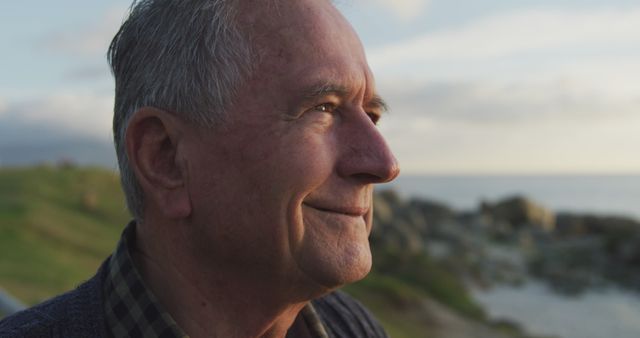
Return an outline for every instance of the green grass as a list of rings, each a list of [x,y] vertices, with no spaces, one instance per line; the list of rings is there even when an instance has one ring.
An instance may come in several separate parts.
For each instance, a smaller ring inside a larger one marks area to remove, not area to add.
[[[455,273],[449,270],[446,263],[437,263],[425,254],[418,254],[408,255],[403,252],[398,252],[373,247],[374,261],[373,271],[375,275],[391,276],[406,286],[418,290],[439,302],[451,308],[463,316],[479,320],[485,320],[484,311],[470,296],[462,283]]]
[[[395,278],[371,273],[368,277],[357,283],[346,286],[342,289],[362,302],[379,320],[389,335],[395,338],[430,337],[431,325],[426,320],[420,301],[429,295]]]
[[[102,169],[90,168],[59,168],[41,166],[29,168],[0,168],[0,258],[0,285],[27,304],[35,304],[51,296],[73,288],[80,282],[89,278],[113,249],[121,231],[129,218],[124,205],[117,175]]]

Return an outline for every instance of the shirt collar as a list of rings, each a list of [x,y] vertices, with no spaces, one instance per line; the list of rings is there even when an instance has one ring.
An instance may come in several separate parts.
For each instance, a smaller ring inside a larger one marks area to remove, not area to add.
[[[124,230],[116,248],[109,260],[107,277],[103,289],[105,301],[104,307],[108,329],[113,337],[170,338],[188,338],[168,312],[166,312],[155,296],[145,284],[131,257],[131,251],[135,242],[135,222],[132,221]],[[296,322],[303,321],[306,331],[313,338],[327,338],[328,334],[319,316],[310,301],[296,318]],[[286,338],[299,337],[290,331]]]
[[[188,337],[178,326],[174,320],[163,308],[155,296],[145,284],[134,264],[130,252],[132,246],[135,242],[135,223],[131,222],[125,229],[117,246],[109,261],[109,271],[107,280],[104,284],[105,310],[107,325],[114,337],[141,337],[184,338]]]

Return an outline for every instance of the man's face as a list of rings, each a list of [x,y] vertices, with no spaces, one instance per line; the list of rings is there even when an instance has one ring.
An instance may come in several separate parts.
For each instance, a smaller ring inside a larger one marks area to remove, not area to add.
[[[372,217],[372,184],[392,180],[398,173],[397,163],[374,123],[382,112],[381,101],[376,95],[373,80],[360,43],[354,32],[330,3],[319,1],[290,1],[260,15],[245,18],[255,27],[252,34],[258,45],[261,61],[247,86],[243,87],[236,102],[228,112],[229,118],[222,127],[211,130],[195,127],[185,148],[189,177],[188,186],[193,207],[191,220],[199,228],[203,261],[225,262],[227,268],[251,272],[264,272],[265,277],[307,284],[311,282],[330,288],[361,279],[370,271],[371,257],[368,241]]]

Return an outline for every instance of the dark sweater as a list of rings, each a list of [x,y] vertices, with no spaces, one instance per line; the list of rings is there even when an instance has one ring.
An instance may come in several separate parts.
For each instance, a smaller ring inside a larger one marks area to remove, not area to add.
[[[58,296],[26,310],[14,314],[0,321],[0,338],[37,338],[52,337],[69,338],[106,337],[106,332],[102,299],[102,281],[107,270],[104,263],[95,276],[74,290]]]
[[[105,279],[104,275],[107,270],[104,263],[95,276],[74,290],[58,296],[36,306],[12,315],[0,321],[0,337],[5,338],[71,338],[106,337],[105,320],[103,310],[102,283]],[[328,295],[313,301],[314,307],[324,323],[330,337],[350,338],[367,337],[387,337],[381,326],[361,304],[342,292],[334,292]]]

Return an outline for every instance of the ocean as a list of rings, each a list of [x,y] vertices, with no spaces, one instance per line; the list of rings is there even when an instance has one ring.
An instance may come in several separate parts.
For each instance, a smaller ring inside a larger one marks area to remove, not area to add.
[[[406,197],[418,197],[442,202],[457,210],[475,210],[481,201],[494,202],[503,198],[515,195],[522,195],[552,210],[601,215],[613,215],[630,217],[640,220],[640,175],[574,175],[518,176],[514,175],[502,176],[401,176],[394,181],[383,185],[376,189],[393,188]]]
[[[563,338],[635,338],[640,337],[640,295],[634,292],[613,288],[598,290],[591,290],[579,297],[567,297],[557,295],[539,282],[531,281],[520,287],[500,286],[488,291],[473,291],[476,300],[488,310],[489,317],[494,320],[507,319],[521,323],[528,333],[547,336],[548,335]]]

